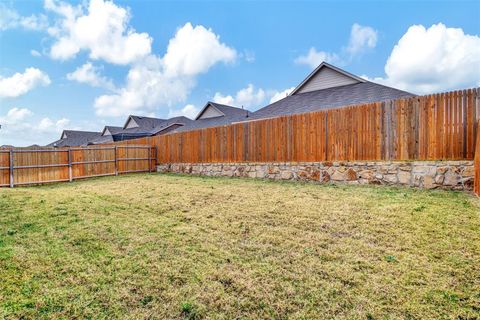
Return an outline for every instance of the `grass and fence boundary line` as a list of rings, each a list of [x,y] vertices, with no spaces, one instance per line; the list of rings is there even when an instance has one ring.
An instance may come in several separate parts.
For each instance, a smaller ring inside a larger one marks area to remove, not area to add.
[[[436,94],[350,106],[322,111],[235,123],[234,124],[129,140],[101,146],[110,150],[134,150],[126,146],[142,146],[151,151],[149,156],[139,156],[135,161],[147,161],[148,167],[126,169],[126,171],[151,171],[152,164],[184,163],[295,162],[348,161],[468,160],[476,160],[476,178],[480,174],[480,156],[475,154],[477,140],[480,115],[480,87]],[[10,161],[8,151],[0,151],[0,185],[10,185],[10,163],[17,161],[16,166],[29,166],[42,164],[47,167],[18,168],[16,181],[20,184],[24,182],[69,181],[68,156],[73,156],[62,148],[46,153],[50,156],[32,157],[26,164],[22,159]],[[115,154],[106,159],[95,155],[73,160],[77,162],[97,160],[106,162],[73,164],[81,173],[72,172],[72,178],[114,174],[112,157],[127,158],[131,156],[120,156]],[[35,150],[22,150],[17,153],[35,154]],[[71,148],[79,150],[90,150],[80,154],[92,152],[93,148]],[[480,182],[476,179],[475,190],[480,191]],[[127,163],[136,164],[130,158]],[[39,178],[34,180],[29,175]]]
[[[65,182],[84,178],[115,175],[136,172],[150,172],[155,170],[156,162],[156,148],[151,146],[119,145],[117,146],[102,146],[79,148],[39,149],[20,149],[0,150],[0,186],[7,186],[12,187],[20,185],[27,185],[51,182]]]

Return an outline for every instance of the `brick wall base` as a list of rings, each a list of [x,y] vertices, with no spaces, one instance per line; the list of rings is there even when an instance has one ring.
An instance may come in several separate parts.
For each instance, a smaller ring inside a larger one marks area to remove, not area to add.
[[[164,164],[157,166],[157,172],[169,172],[211,176],[244,177],[281,180],[314,181],[325,183],[368,184],[389,185],[401,185],[413,187],[432,189],[436,188],[456,190],[473,190],[474,170],[473,161],[417,161],[407,162],[371,161],[359,162],[331,162],[265,163],[184,163]]]

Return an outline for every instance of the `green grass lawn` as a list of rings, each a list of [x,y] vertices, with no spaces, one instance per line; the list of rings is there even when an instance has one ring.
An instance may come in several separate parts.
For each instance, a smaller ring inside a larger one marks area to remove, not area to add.
[[[0,318],[88,318],[249,319],[309,319],[314,318],[387,319],[473,319],[480,316],[480,201],[471,195],[456,192],[430,191],[385,187],[339,186],[238,179],[139,174],[28,188],[0,189]]]

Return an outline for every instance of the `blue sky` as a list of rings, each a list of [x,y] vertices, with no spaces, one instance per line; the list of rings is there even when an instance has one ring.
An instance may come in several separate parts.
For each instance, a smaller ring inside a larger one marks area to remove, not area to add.
[[[12,1],[0,0],[0,144],[29,145],[34,143],[45,144],[58,138],[63,128],[101,131],[104,125],[123,125],[127,114],[151,115],[165,117],[183,114],[192,117],[209,99],[255,110],[284,95],[305,78],[314,66],[325,60],[346,70],[374,81],[420,94],[478,86],[480,82],[480,2],[476,1],[390,1],[350,2],[332,1],[259,2],[249,1],[112,1]]]

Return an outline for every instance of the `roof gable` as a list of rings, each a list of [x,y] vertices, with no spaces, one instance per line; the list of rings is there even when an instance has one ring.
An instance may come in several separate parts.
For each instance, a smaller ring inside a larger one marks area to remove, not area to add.
[[[102,136],[111,136],[111,135],[119,132],[124,129],[122,128],[124,127],[107,126],[105,126],[102,132]]]
[[[131,128],[135,128],[140,126],[135,122],[135,121],[133,117],[134,116],[129,116],[123,128],[126,129]]]
[[[216,107],[215,106],[213,103],[210,102],[209,101],[199,113],[195,119],[195,120],[212,118],[224,116],[226,115]]]
[[[367,81],[363,79],[325,62],[323,62],[311,73],[292,91],[291,95],[308,92],[316,91],[334,87],[338,87],[348,85],[365,82]]]
[[[125,129],[140,128],[143,130],[147,130],[151,129],[165,121],[165,119],[141,116],[130,115],[127,120],[123,128]]]

